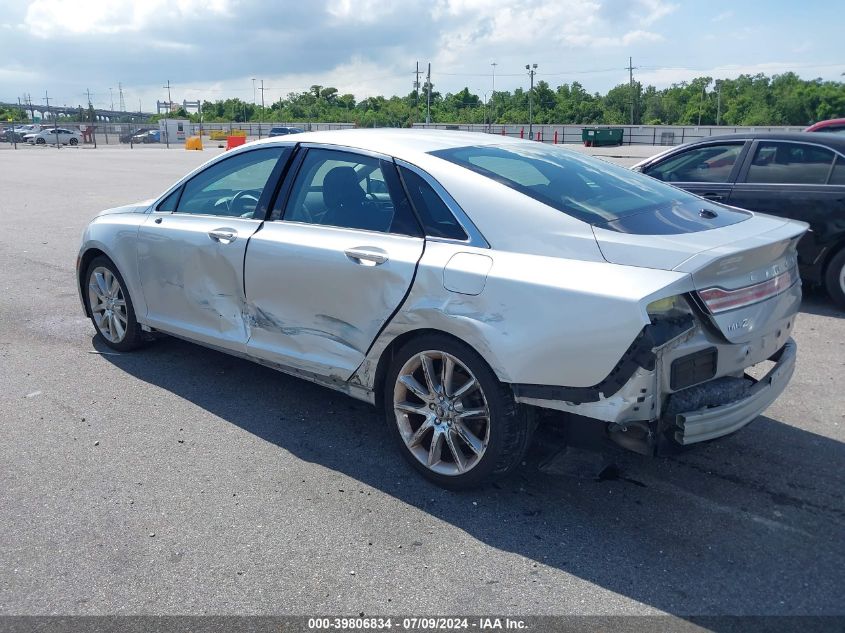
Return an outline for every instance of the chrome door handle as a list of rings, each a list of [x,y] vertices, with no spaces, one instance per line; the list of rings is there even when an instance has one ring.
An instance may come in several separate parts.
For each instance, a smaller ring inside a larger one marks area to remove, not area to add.
[[[379,265],[388,261],[388,254],[379,249],[364,247],[357,247],[344,250],[344,252],[347,257],[359,264],[366,265]]]
[[[213,240],[222,243],[226,244],[231,242],[235,240],[237,236],[236,232],[229,229],[217,229],[208,232],[209,237]]]
[[[702,194],[702,197],[715,201],[720,201],[724,199],[724,195],[718,193],[714,193],[710,192],[712,193],[706,193]]]

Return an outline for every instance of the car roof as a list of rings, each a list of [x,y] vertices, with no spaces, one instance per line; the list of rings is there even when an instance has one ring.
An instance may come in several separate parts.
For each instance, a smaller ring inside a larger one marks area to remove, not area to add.
[[[350,148],[386,154],[398,158],[411,158],[422,153],[428,153],[436,150],[477,145],[490,145],[513,144],[529,142],[494,134],[445,130],[382,128],[370,128],[366,129],[354,129],[332,130],[298,133],[295,139],[282,140],[276,137],[256,141],[241,147],[253,147],[259,144],[288,143],[315,143],[344,146]]]
[[[781,140],[820,143],[833,146],[840,150],[845,149],[845,139],[841,134],[818,132],[777,132],[766,131],[762,132],[751,132],[727,134],[701,138],[684,145],[689,145],[717,140],[730,140],[734,139],[739,140],[749,139],[756,140]]]

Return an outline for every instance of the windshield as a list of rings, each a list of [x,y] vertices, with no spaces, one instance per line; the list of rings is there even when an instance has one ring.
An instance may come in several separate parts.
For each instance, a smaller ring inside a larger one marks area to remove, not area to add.
[[[712,222],[701,223],[700,213],[705,210],[716,212],[721,218],[718,225],[732,224],[746,218],[744,214],[732,214],[727,209],[649,177],[597,159],[553,146],[535,143],[503,146],[472,146],[433,151],[431,154],[485,176],[558,210],[585,222],[627,232],[639,232],[646,229],[634,223],[618,221],[642,214],[648,217],[648,233],[678,233],[715,228]]]

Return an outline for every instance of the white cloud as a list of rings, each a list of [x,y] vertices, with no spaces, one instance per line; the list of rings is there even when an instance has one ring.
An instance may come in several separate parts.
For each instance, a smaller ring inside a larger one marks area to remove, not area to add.
[[[734,16],[734,12],[730,10],[720,13],[711,19],[712,22],[721,22],[729,19]]]
[[[137,32],[151,28],[164,21],[177,20],[188,21],[199,16],[210,17],[227,15],[229,7],[229,0],[211,0],[200,4],[187,0],[145,0],[141,2],[130,0],[111,0],[107,3],[96,0],[78,0],[71,2],[64,0],[32,0],[27,9],[24,22],[33,35],[44,38],[59,34],[112,34],[124,32]]]

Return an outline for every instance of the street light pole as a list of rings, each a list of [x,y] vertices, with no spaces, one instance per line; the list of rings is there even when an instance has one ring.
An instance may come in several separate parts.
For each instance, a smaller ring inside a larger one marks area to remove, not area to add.
[[[529,102],[529,139],[533,140],[533,94],[534,78],[538,64],[534,63],[532,64],[526,64],[525,68],[528,72],[530,79]]]

